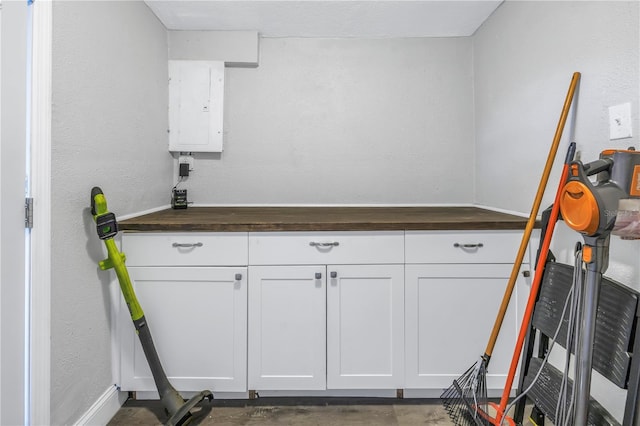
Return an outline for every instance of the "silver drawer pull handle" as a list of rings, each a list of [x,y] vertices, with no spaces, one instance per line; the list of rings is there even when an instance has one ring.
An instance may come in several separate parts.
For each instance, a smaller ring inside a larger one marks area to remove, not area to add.
[[[317,247],[332,247],[339,246],[339,242],[315,242],[313,241],[309,243],[310,246]]]
[[[483,247],[483,243],[471,244],[464,244],[454,243],[453,246],[457,248],[470,249],[479,248]]]
[[[199,242],[195,243],[175,243],[175,241],[172,245],[172,247],[181,248],[203,247],[203,243]]]
[[[315,279],[320,279],[322,278],[322,274],[318,272],[316,272],[315,275]]]
[[[241,281],[242,279],[242,274],[238,273],[236,274],[235,275],[235,280],[237,281]]]

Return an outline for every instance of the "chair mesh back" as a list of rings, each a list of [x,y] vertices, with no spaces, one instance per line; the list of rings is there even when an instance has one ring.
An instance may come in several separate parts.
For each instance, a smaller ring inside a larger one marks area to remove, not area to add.
[[[621,388],[626,389],[631,359],[632,339],[635,323],[638,301],[638,293],[623,285],[607,278],[603,277],[596,320],[596,324],[593,359],[593,368]],[[557,328],[566,298],[570,290],[573,278],[573,266],[552,262],[548,262],[546,266],[538,300],[535,307],[533,318],[533,326],[547,336],[552,337]],[[567,314],[565,316],[556,343],[566,347]]]

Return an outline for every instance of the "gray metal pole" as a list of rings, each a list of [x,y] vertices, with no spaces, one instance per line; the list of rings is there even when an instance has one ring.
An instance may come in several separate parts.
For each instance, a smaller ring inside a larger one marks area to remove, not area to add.
[[[593,346],[595,334],[597,312],[602,275],[602,271],[608,267],[608,238],[604,240],[600,239],[592,241],[593,245],[587,243],[592,249],[592,260],[586,264],[587,271],[581,309],[581,332],[576,347],[576,374],[574,392],[575,407],[574,414],[574,426],[587,426],[593,359]]]

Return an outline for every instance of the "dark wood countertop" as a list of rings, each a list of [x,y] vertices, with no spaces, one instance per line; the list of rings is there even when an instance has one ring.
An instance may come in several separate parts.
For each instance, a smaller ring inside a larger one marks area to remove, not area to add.
[[[192,207],[182,210],[168,209],[125,220],[119,223],[120,230],[142,232],[173,232],[196,231],[226,232],[271,231],[371,231],[394,230],[487,230],[525,229],[527,218],[475,207],[464,207]]]

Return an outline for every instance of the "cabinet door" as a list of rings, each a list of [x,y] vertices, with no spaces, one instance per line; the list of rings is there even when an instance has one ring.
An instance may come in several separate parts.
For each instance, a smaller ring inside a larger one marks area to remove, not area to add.
[[[327,269],[327,388],[332,389],[394,389],[403,387],[404,321],[404,265],[329,265]]]
[[[250,390],[324,390],[326,386],[326,293],[325,266],[262,266],[250,267],[249,288],[249,369],[248,385]]]
[[[242,267],[231,268],[197,267],[129,267],[129,273],[139,301],[145,313],[162,366],[172,384],[180,391],[198,391],[209,389],[215,392],[246,392],[247,269]],[[156,391],[155,385],[145,357],[123,300],[121,300],[121,388],[126,391]]]
[[[405,271],[406,279],[405,294],[406,388],[445,389],[484,353],[513,265],[501,264],[470,265],[407,265]],[[509,366],[520,325],[521,311],[526,301],[528,289],[524,277],[520,274],[490,362],[487,377],[487,389],[502,389]]]

